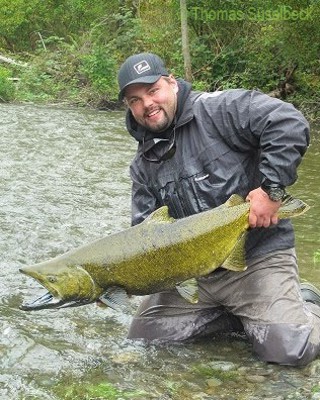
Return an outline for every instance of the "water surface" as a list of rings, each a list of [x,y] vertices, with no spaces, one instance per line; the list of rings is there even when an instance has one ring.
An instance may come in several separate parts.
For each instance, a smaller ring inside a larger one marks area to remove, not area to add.
[[[124,128],[124,116],[122,112],[101,112],[79,109],[35,106],[31,105],[0,105],[0,138],[1,158],[0,181],[0,325],[1,329],[0,342],[0,396],[1,400],[44,399],[163,399],[187,400],[192,399],[248,399],[271,398],[278,395],[286,397],[317,385],[320,367],[298,369],[264,365],[252,355],[250,345],[242,338],[172,346],[157,347],[134,344],[125,339],[131,317],[92,305],[72,309],[31,312],[19,311],[20,303],[44,293],[37,283],[19,273],[19,267],[47,259],[102,236],[127,228],[130,223],[130,185],[128,167],[136,148],[134,140],[129,137]],[[320,168],[320,145],[318,132],[300,169],[299,180],[290,191],[313,206],[308,213],[294,221],[297,232],[297,249],[302,277],[311,280],[320,285],[320,262],[314,261],[314,254],[320,247],[318,220],[320,215],[320,192],[318,187]],[[216,385],[210,380],[213,376],[217,379]]]

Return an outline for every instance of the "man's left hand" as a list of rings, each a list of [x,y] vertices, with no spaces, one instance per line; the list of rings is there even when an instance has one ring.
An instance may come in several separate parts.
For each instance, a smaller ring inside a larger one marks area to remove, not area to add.
[[[262,227],[266,228],[270,226],[278,223],[278,218],[277,213],[281,204],[281,201],[272,201],[266,192],[260,188],[258,188],[251,191],[245,199],[250,202],[249,222],[250,228]]]

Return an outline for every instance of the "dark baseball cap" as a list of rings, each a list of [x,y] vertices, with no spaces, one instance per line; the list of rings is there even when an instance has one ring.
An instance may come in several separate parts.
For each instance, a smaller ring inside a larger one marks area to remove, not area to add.
[[[165,67],[163,60],[158,56],[154,54],[150,53],[141,53],[139,54],[133,55],[126,59],[120,68],[118,75],[118,80],[120,92],[119,93],[119,100],[123,99],[125,90],[129,85],[137,83],[146,83],[150,84],[154,83],[159,80],[161,76],[169,76],[168,70]]]

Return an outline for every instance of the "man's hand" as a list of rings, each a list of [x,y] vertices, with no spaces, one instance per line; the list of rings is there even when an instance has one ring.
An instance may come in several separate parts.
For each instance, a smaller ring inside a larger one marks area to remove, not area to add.
[[[277,202],[270,200],[268,194],[261,189],[262,188],[258,188],[251,191],[245,199],[250,202],[249,224],[251,228],[260,227],[264,227],[266,228],[274,224],[278,224],[278,218],[277,213],[281,204],[281,201],[277,201]]]

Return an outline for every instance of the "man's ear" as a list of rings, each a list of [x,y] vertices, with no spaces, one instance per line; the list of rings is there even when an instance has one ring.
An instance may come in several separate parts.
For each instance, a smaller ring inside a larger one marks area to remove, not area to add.
[[[177,94],[179,90],[178,84],[177,81],[171,73],[169,76],[170,80],[170,84],[172,85],[174,92],[175,93]]]

